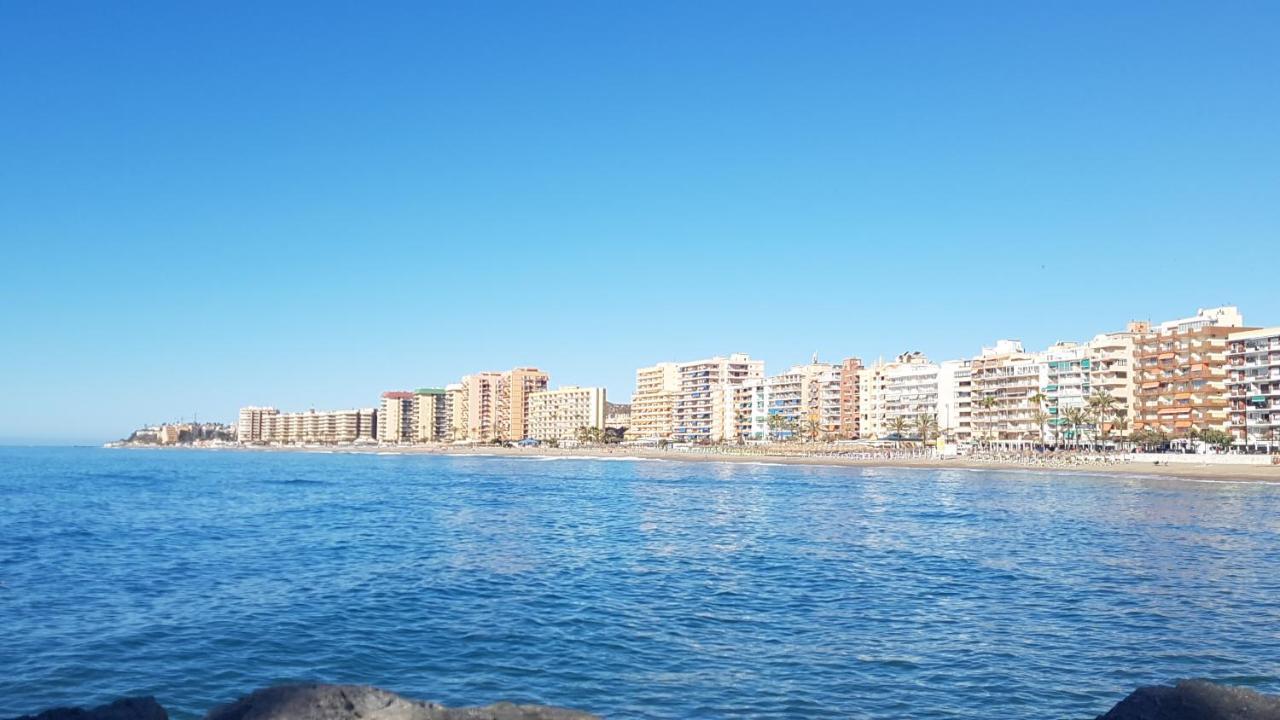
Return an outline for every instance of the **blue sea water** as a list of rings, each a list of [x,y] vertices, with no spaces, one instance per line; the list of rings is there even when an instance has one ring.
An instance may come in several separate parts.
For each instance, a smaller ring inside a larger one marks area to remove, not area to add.
[[[615,718],[1092,718],[1139,685],[1195,675],[1280,692],[1280,485],[1034,473],[865,469],[645,461],[279,453],[0,448],[0,718],[65,704],[92,705],[124,695],[153,694],[182,720],[264,684],[301,680],[376,684],[408,695],[455,705],[506,699],[574,706]]]

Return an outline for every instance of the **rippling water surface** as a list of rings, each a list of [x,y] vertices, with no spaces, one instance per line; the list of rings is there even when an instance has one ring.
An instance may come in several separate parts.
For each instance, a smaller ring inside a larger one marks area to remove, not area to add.
[[[128,694],[154,694],[181,720],[263,684],[302,679],[372,684],[453,705],[505,699],[582,707],[610,717],[1091,718],[1139,684],[1198,675],[1280,692],[1280,486],[1038,474],[517,458],[0,448],[0,718],[60,704],[93,704]]]

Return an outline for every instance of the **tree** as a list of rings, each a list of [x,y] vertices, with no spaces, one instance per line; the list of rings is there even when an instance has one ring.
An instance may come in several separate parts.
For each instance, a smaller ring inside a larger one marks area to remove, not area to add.
[[[994,395],[985,395],[977,401],[979,406],[988,413],[994,409],[998,402]],[[986,433],[989,451],[993,444],[995,432],[995,424],[993,418],[987,417],[987,424]]]
[[[1116,434],[1121,444],[1123,441],[1127,435],[1129,427],[1129,422],[1126,416],[1120,415],[1122,416],[1117,416],[1112,424],[1112,429]]]
[[[1063,414],[1065,420],[1072,433],[1072,443],[1077,450],[1079,448],[1080,432],[1080,428],[1088,422],[1088,416],[1086,412],[1083,408],[1075,408],[1073,407],[1066,410]]]
[[[904,417],[900,416],[896,416],[893,420],[890,425],[899,443],[904,438],[908,425],[908,424]]]
[[[921,414],[916,417],[916,430],[921,440],[922,445],[927,447],[930,441],[930,437],[937,434],[938,426],[937,417],[933,414]]]
[[[770,436],[770,440],[777,440],[779,435],[787,430],[788,425],[788,421],[783,415],[776,413],[772,413],[767,416],[767,425]]]
[[[1231,447],[1234,441],[1233,436],[1229,433],[1220,429],[1213,428],[1204,430],[1199,433],[1199,439],[1209,445],[1217,447],[1220,451],[1224,451]]]
[[[1041,450],[1044,450],[1044,445],[1045,427],[1051,416],[1042,408],[1037,408],[1033,414],[1033,420],[1039,428],[1039,445]]]
[[[1097,420],[1098,428],[1105,444],[1110,433],[1110,428],[1108,421],[1114,413],[1114,407],[1118,400],[1105,389],[1099,389],[1088,398],[1088,406]]]

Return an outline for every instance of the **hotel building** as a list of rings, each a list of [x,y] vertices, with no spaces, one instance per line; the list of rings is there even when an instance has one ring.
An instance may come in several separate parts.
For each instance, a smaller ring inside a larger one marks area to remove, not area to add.
[[[1041,442],[1040,427],[1035,417],[1040,407],[1033,399],[1047,383],[1047,365],[1044,353],[1029,353],[1024,351],[1021,343],[1015,340],[999,340],[994,347],[984,348],[981,355],[971,361],[971,428],[974,441],[1000,447],[1025,447]]]
[[[1265,448],[1269,450],[1280,448],[1280,326],[1256,330],[1233,332],[1228,336],[1227,365],[1229,373],[1226,383],[1229,395],[1229,427],[1236,444],[1253,448]]]
[[[1228,431],[1227,354],[1228,337],[1234,332],[1255,329],[1242,327],[1243,319],[1237,308],[1228,306],[1199,310],[1196,316],[1164,322],[1136,339],[1135,356],[1137,377],[1136,408],[1133,429],[1162,432],[1173,438],[1187,438],[1191,432],[1212,429]]]
[[[606,390],[602,388],[567,386],[554,390],[542,390],[529,393],[528,437],[542,441],[569,441],[577,438],[579,430],[584,428],[604,430],[605,420]]]
[[[627,438],[632,440],[651,441],[670,439],[674,428],[674,403],[680,389],[680,377],[677,363],[667,362],[636,369],[636,386],[631,405],[631,423],[626,434]]]
[[[674,402],[673,415],[673,438],[680,441],[701,443],[729,441],[736,439],[738,432],[736,391],[748,380],[762,378],[764,373],[764,361],[750,359],[748,354],[736,353],[726,357],[716,357],[678,364],[679,389]]]
[[[844,439],[857,439],[860,435],[860,389],[859,374],[863,367],[860,358],[852,357],[844,360],[841,366],[840,385],[839,436]]]

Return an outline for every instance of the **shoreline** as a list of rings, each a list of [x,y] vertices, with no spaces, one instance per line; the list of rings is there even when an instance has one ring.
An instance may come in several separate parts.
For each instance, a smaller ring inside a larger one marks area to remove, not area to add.
[[[948,458],[856,457],[764,453],[754,454],[726,452],[681,451],[634,447],[520,448],[492,446],[407,445],[403,446],[229,446],[207,447],[183,446],[142,446],[151,449],[179,449],[384,455],[420,455],[493,457],[637,460],[821,466],[829,467],[988,470],[992,471],[1159,477],[1230,482],[1262,482],[1280,484],[1280,465],[1236,465],[1184,462],[1162,465],[1134,462],[1101,463],[1095,462],[1065,463],[1054,465],[1018,460],[1001,461],[963,457]],[[121,449],[136,449],[123,445]]]

